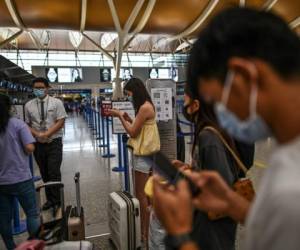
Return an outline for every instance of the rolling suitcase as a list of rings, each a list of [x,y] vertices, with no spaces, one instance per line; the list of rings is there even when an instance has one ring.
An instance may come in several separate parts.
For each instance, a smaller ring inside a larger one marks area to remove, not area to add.
[[[70,241],[77,241],[84,240],[85,238],[85,230],[84,211],[82,205],[81,207],[80,190],[80,174],[78,171],[75,175],[74,179],[76,188],[76,206],[68,206],[66,209],[67,229],[67,240]]]
[[[113,243],[117,248],[119,250],[132,250],[141,249],[141,233],[140,214],[140,210],[139,201],[126,192],[114,192],[109,195],[109,203],[108,212],[110,233],[110,238]]]

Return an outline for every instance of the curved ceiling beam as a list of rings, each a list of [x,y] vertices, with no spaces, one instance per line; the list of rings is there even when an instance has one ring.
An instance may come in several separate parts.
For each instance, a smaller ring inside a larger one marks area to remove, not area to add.
[[[80,27],[80,32],[83,32],[85,28],[86,21],[87,11],[87,0],[81,0],[81,12]]]
[[[117,12],[115,6],[113,2],[113,0],[108,0],[108,4],[110,9],[114,24],[115,27],[118,33],[119,32],[122,30],[121,27]]]
[[[39,40],[32,31],[27,29],[24,24],[16,8],[16,7],[12,1],[13,0],[5,0],[6,5],[9,11],[11,17],[18,28],[23,31],[27,31],[31,39],[37,48],[41,50],[42,46]],[[22,32],[19,34],[20,35]]]
[[[108,3],[114,24],[118,34],[117,49],[116,61],[115,65],[116,77],[117,81],[119,81],[120,71],[122,56],[124,48],[124,44],[125,40],[128,35],[129,31],[130,30],[140,11],[145,1],[146,0],[138,0],[130,14],[124,26],[124,28],[122,28],[120,22],[115,5],[113,0],[108,0]],[[120,89],[117,89],[116,93],[114,90],[114,94],[113,98],[118,97],[119,93],[121,93]],[[116,84],[117,88],[120,88],[119,84]]]
[[[240,0],[239,3],[240,8],[241,7],[245,7],[246,5],[246,0]]]
[[[262,8],[267,11],[268,11],[275,5],[278,0],[268,0],[263,4]]]
[[[99,49],[100,52],[102,53],[114,62],[115,60],[113,56],[100,45],[91,38],[86,34],[83,32],[82,31],[82,35],[86,38]]]
[[[132,33],[132,35],[130,39],[125,44],[123,49],[126,50],[127,48],[130,44],[137,34],[141,32],[145,26],[152,12],[156,2],[156,0],[149,0],[148,4],[142,17],[140,21],[137,26]]]
[[[26,29],[22,20],[21,19],[19,14],[15,6],[12,1],[13,0],[5,0],[6,5],[9,11],[10,15],[12,18],[17,27],[24,30]]]
[[[293,29],[297,28],[300,24],[300,16],[298,17],[291,22],[289,23],[291,24],[289,24],[292,29]]]
[[[17,38],[17,37],[23,33],[23,30],[20,30],[8,38],[0,42],[0,48],[1,48],[7,44],[8,43],[12,41]]]
[[[186,37],[192,33],[200,27],[200,26],[206,19],[216,6],[219,2],[219,0],[211,0],[208,4],[205,9],[196,20],[195,22],[182,32],[179,34],[174,36],[167,39],[169,42],[171,41],[180,39]]]

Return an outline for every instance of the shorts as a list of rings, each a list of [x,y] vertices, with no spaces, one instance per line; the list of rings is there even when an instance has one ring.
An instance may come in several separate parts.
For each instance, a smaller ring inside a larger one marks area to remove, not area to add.
[[[135,171],[141,172],[147,174],[149,174],[151,169],[151,164],[147,161],[145,156],[141,156],[133,155],[132,162],[132,166]]]

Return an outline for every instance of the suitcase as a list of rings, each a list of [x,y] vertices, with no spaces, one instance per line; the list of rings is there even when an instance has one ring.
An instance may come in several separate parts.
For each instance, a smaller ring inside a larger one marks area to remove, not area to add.
[[[132,250],[141,249],[141,233],[140,214],[140,210],[139,201],[126,192],[114,192],[109,195],[108,210],[109,223],[110,233],[110,238],[113,243],[117,248],[119,250]]]
[[[91,242],[87,241],[66,241],[50,246],[48,246],[44,249],[47,250],[92,250],[94,249],[94,245]]]
[[[81,207],[80,188],[80,174],[78,171],[75,175],[74,179],[76,188],[76,206],[68,206],[66,209],[67,229],[67,240],[72,241],[77,241],[84,240],[85,238],[85,230],[84,211],[82,205]]]

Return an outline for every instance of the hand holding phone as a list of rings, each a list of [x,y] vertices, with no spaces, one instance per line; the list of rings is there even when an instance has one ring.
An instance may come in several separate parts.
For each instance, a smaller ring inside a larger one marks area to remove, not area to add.
[[[195,185],[191,180],[180,171],[173,166],[171,161],[163,154],[160,152],[158,152],[148,157],[148,160],[150,160],[153,166],[153,170],[159,174],[163,177],[171,184],[176,185],[177,181],[183,178],[187,180],[190,190],[193,196],[199,195],[200,191],[201,190],[197,187]]]

